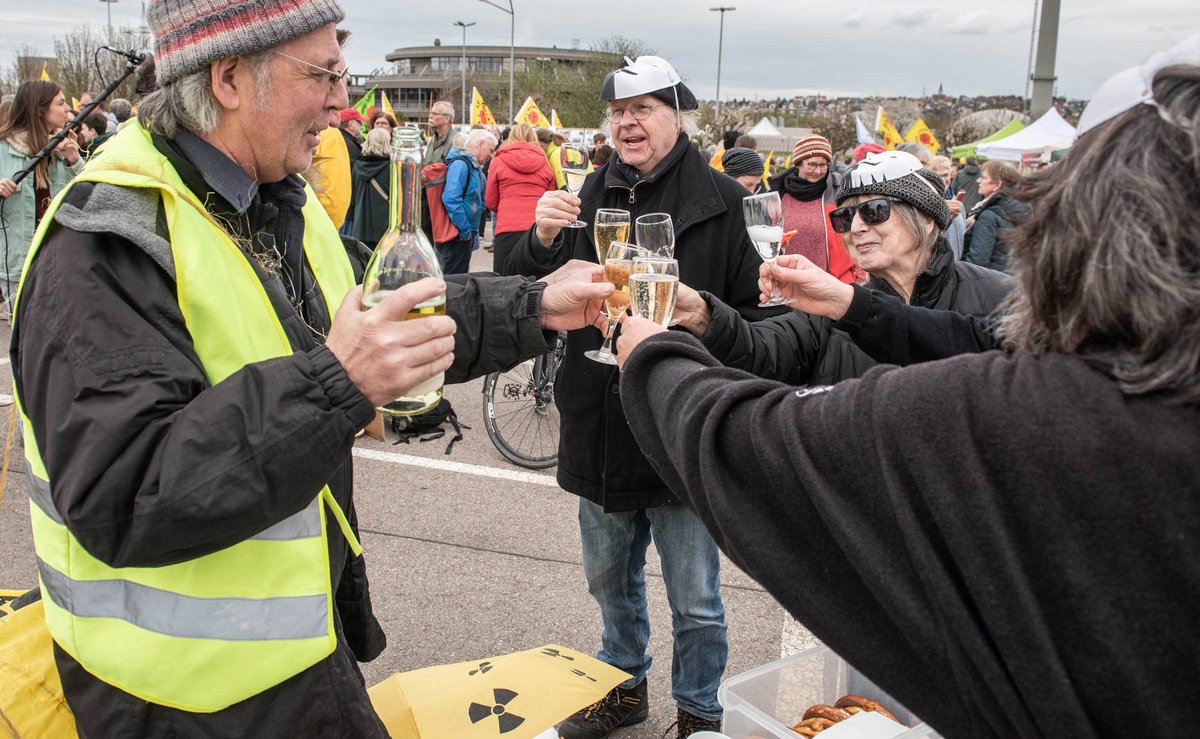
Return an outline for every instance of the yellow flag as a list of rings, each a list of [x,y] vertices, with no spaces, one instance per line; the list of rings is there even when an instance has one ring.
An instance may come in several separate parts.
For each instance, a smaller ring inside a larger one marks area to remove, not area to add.
[[[771,176],[770,168],[774,152],[772,149],[764,159],[764,165],[762,178],[764,182]]]
[[[551,124],[551,130],[558,131],[564,127],[557,115],[556,109],[552,109],[550,118]]]
[[[392,107],[386,93],[381,93],[382,101],[382,110],[388,115],[395,119],[395,115]]]
[[[471,124],[495,125],[496,121],[490,109],[484,101],[478,89],[473,87],[473,94],[470,120]]]
[[[78,98],[73,97],[71,98],[72,104],[72,110],[78,111],[82,108]]]
[[[549,126],[549,121],[544,114],[542,114],[538,107],[531,97],[527,98],[516,115],[514,123],[525,123],[536,128],[544,128]]]
[[[905,141],[921,144],[930,150],[932,154],[936,155],[941,145],[922,118],[918,118],[909,129],[905,135]]]
[[[50,77],[47,70],[47,64],[44,60],[40,76],[40,80],[45,81],[51,81]]]
[[[881,106],[878,109],[875,130],[883,134],[883,145],[887,149],[893,149],[904,140]]]

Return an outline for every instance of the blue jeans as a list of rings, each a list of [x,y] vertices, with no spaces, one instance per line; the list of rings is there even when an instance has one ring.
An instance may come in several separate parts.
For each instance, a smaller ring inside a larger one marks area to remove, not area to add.
[[[478,247],[478,235],[468,239],[445,242],[436,245],[436,249],[444,275],[463,274],[470,272],[471,252]]]
[[[661,559],[673,626],[672,694],[678,707],[704,719],[719,720],[723,711],[716,694],[726,665],[728,650],[725,612],[720,592],[719,555],[717,547],[697,517],[682,505],[669,505],[629,512],[605,513],[601,507],[581,497],[579,513],[584,571],[590,592],[599,604],[603,623],[602,646],[597,658],[634,676],[621,687],[632,687],[643,680],[653,661],[647,653],[650,628],[645,586],[646,553],[652,537]]]

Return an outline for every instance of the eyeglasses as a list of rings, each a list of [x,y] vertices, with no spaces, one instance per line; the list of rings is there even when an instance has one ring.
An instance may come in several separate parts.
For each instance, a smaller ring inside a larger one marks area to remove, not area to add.
[[[436,116],[449,117],[449,114],[441,111],[430,111],[429,116]]]
[[[275,51],[272,53],[297,62],[318,71],[321,75],[314,75],[314,77],[326,77],[329,84],[330,91],[333,91],[339,83],[343,82],[349,73],[348,67],[340,72],[333,71],[281,52]]]
[[[898,201],[892,198],[883,197],[870,199],[852,206],[846,206],[835,209],[829,213],[829,220],[834,231],[838,233],[846,233],[851,230],[856,212],[866,225],[877,225],[886,221],[890,218],[892,209],[891,204]]]
[[[663,106],[639,103],[626,108],[609,108],[606,112],[606,118],[611,123],[616,124],[621,122],[626,111],[637,121],[643,121],[647,119],[655,109]]]

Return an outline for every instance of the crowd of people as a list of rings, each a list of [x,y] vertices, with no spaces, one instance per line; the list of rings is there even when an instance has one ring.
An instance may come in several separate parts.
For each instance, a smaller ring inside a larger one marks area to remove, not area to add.
[[[821,639],[945,736],[1116,736],[1133,724],[1150,736],[1187,736],[1200,692],[1191,676],[1200,652],[1187,636],[1200,615],[1194,563],[1200,556],[1200,383],[1200,228],[1189,214],[1200,197],[1200,37],[1194,37],[1109,80],[1084,112],[1069,156],[1030,178],[1003,161],[955,163],[920,146],[859,146],[845,161],[818,132],[798,140],[786,167],[773,174],[752,140],[733,131],[712,154],[695,145],[697,98],[668,61],[648,55],[624,62],[596,90],[607,125],[587,149],[591,170],[577,196],[564,188],[560,133],[523,125],[455,131],[452,103],[432,103],[423,158],[423,222],[448,278],[412,283],[365,311],[351,257],[375,246],[388,228],[394,116],[348,107],[338,1],[234,0],[221,10],[204,3],[151,3],[146,14],[158,48],[146,94],[93,112],[44,158],[34,157],[73,116],[59,84],[27,80],[0,114],[0,210],[14,390],[23,424],[40,591],[64,693],[82,736],[386,736],[357,668],[384,649],[358,538],[350,448],[379,406],[441,372],[457,383],[547,352],[560,330],[567,342],[556,394],[561,420],[557,484],[577,499],[585,583],[602,617],[598,657],[631,677],[557,728],[566,739],[594,739],[646,720],[650,708],[646,555],[656,545],[671,612],[671,691],[677,737],[721,728],[720,686],[729,652],[718,555],[723,551]],[[584,357],[603,342],[605,283],[592,229],[567,227],[611,209],[672,216],[680,281],[672,329],[628,316],[617,330],[617,368]],[[743,197],[778,192],[789,236],[776,264],[763,264],[745,229]],[[491,217],[494,274],[469,273]],[[446,293],[447,315],[405,321],[410,308]],[[272,136],[261,136],[262,107],[279,111]],[[776,289],[794,302],[788,307],[759,306]]]

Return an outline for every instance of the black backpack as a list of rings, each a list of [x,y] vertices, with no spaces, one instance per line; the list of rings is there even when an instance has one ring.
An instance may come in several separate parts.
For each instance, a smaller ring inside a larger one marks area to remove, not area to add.
[[[462,429],[470,429],[470,427],[460,422],[449,400],[443,397],[433,409],[422,414],[407,417],[399,416],[388,416],[388,424],[399,438],[393,444],[408,443],[414,437],[423,442],[439,439],[445,436],[446,432],[442,425],[447,422],[453,427],[455,434],[446,447],[445,454],[449,456],[455,443],[463,439]]]

